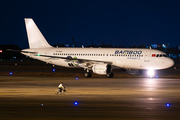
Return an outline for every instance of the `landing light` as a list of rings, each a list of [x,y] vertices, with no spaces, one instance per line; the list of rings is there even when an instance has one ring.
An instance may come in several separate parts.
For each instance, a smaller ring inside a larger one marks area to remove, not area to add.
[[[150,78],[152,78],[154,75],[154,69],[150,68],[147,73]]]

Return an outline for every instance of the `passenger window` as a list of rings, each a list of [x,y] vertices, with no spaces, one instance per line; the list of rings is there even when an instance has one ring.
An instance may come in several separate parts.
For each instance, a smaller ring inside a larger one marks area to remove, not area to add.
[[[162,54],[160,54],[160,57],[162,57]]]

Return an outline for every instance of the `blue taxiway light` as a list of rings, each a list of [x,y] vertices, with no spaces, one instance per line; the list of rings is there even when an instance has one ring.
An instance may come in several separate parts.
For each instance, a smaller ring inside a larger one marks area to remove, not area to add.
[[[8,73],[11,75],[12,75],[12,72]]]
[[[168,107],[171,105],[168,103],[165,105]]]
[[[51,70],[54,72],[55,72],[55,69]]]
[[[77,105],[78,103],[79,102],[74,102],[74,105]]]
[[[159,76],[156,76],[156,78],[159,78]]]
[[[78,80],[78,77],[76,77],[76,80]]]

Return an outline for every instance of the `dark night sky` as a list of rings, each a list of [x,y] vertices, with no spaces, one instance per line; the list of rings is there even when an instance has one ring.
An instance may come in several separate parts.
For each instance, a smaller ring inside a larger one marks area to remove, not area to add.
[[[25,29],[24,18],[33,18],[35,22],[47,40],[51,45],[61,43],[73,43],[71,37],[72,35],[76,42],[84,45],[93,43],[98,45],[102,44],[102,40],[106,44],[118,45],[121,44],[133,45],[161,43],[169,43],[171,46],[180,45],[180,0],[0,0],[0,44],[16,44],[22,48],[28,48],[28,44],[27,37]]]

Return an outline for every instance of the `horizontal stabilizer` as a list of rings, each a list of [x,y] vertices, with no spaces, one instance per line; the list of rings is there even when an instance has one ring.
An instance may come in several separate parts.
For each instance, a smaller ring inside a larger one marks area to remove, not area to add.
[[[30,53],[37,54],[37,52],[24,51],[19,50],[7,49],[6,50],[6,51],[19,52],[26,53]]]

